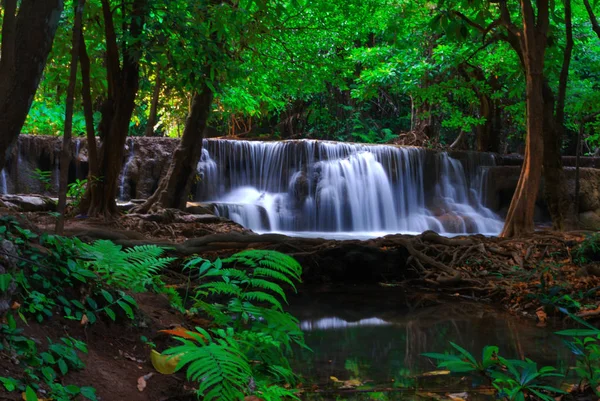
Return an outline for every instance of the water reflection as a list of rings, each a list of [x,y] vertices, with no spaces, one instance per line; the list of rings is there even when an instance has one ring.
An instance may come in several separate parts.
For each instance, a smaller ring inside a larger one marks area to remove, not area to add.
[[[525,321],[482,304],[449,302],[418,308],[411,306],[411,301],[399,295],[397,289],[390,290],[376,288],[353,291],[314,292],[309,291],[290,301],[290,312],[299,317],[307,344],[314,352],[299,350],[294,359],[295,366],[304,376],[307,382],[316,383],[322,386],[332,386],[332,376],[342,381],[355,379],[374,386],[396,389],[424,386],[428,388],[450,387],[449,391],[463,391],[468,384],[449,377],[430,379],[425,383],[417,376],[436,369],[436,365],[421,355],[426,352],[441,352],[450,351],[449,340],[459,344],[479,358],[484,345],[498,345],[503,357],[519,359],[527,357],[537,361],[539,366],[551,365],[563,370],[568,364],[571,355],[551,329],[536,327],[534,322]]]

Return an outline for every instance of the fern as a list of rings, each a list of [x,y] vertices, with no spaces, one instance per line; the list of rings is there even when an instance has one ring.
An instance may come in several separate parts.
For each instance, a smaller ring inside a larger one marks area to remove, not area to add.
[[[252,377],[252,370],[248,358],[241,350],[239,344],[234,337],[233,329],[225,330],[214,330],[215,337],[213,337],[205,330],[197,328],[198,333],[190,332],[187,333],[195,337],[196,341],[175,337],[183,345],[167,349],[164,354],[179,356],[178,370],[187,365],[187,370],[186,374],[188,379],[199,383],[198,395],[209,401],[215,399],[227,401],[238,401],[243,398]]]
[[[159,271],[169,265],[176,258],[166,257],[161,257],[165,249],[154,245],[145,245],[133,247],[123,251],[121,246],[107,240],[98,240],[91,245],[82,243],[82,249],[90,261],[87,266],[109,284],[119,288],[128,289],[139,292],[143,291],[148,284],[150,284]]]

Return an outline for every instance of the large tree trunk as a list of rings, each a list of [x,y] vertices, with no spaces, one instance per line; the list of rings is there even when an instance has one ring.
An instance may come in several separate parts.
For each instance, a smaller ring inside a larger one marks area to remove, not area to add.
[[[563,137],[565,133],[564,114],[569,69],[573,46],[571,0],[565,0],[565,29],[566,43],[563,58],[563,62],[559,79],[558,98],[556,104],[556,114],[554,114],[554,98],[550,87],[546,81],[544,85],[544,99],[545,103],[544,118],[545,123],[544,154],[544,194],[553,225],[553,229],[560,231],[565,230],[565,221],[569,213],[569,199],[566,190],[566,183],[560,151]]]
[[[155,85],[152,98],[149,116],[147,124],[145,131],[145,136],[149,137],[154,136],[154,127],[157,123],[158,109],[160,97],[160,93],[162,86],[162,81],[160,69],[157,69],[156,76]]]
[[[72,121],[74,105],[74,95],[77,76],[77,70],[79,49],[82,29],[82,17],[85,0],[78,0],[75,6],[71,58],[69,81],[67,92],[64,131],[60,163],[59,195],[57,211],[59,215],[56,225],[56,234],[62,235],[64,226],[69,167],[72,158],[71,149],[72,127]]]
[[[44,69],[48,55],[50,51],[63,7],[63,0],[22,0],[17,14],[17,0],[3,0],[4,12],[2,31],[2,51],[0,59],[0,126],[2,130],[0,134],[0,171],[4,166],[9,155],[19,135],[28,113]]]
[[[134,0],[133,5],[131,22],[128,33],[135,45],[123,48],[122,65],[121,69],[115,28],[113,22],[112,11],[108,0],[102,0],[107,50],[107,79],[109,88],[108,95],[102,109],[102,118],[100,126],[100,133],[102,144],[99,151],[98,168],[102,178],[91,187],[91,197],[87,215],[110,218],[118,213],[115,200],[118,188],[118,178],[120,174],[123,162],[124,147],[139,85],[139,62],[141,51],[139,38],[142,32],[147,12],[147,0]]]
[[[543,90],[544,80],[543,69],[549,19],[548,13],[549,9],[547,0],[537,0],[537,18],[530,0],[521,0],[521,8],[523,24],[523,28],[520,34],[521,46],[526,78],[527,112],[526,124],[527,134],[525,157],[516,190],[511,202],[505,224],[501,236],[506,237],[517,236],[533,232],[534,224],[533,219],[536,200],[541,178],[544,147],[543,133],[544,129],[544,103]],[[515,26],[507,20],[507,30],[516,30]],[[503,12],[508,10],[504,7]],[[506,3],[502,4],[506,8]]]
[[[544,183],[544,195],[550,216],[551,216],[554,230],[563,231],[569,204],[566,189],[566,180],[564,174],[560,149],[562,135],[561,130],[554,117],[554,98],[552,91],[547,82],[544,82],[543,88],[544,108],[543,116],[544,120],[544,148],[543,161]]]
[[[152,209],[165,208],[175,208],[184,209],[190,193],[192,182],[197,170],[197,165],[201,156],[203,138],[211,108],[213,96],[213,92],[205,85],[201,92],[194,94],[191,107],[181,141],[175,153],[167,174],[162,178],[156,191],[137,211],[141,213],[146,213]]]

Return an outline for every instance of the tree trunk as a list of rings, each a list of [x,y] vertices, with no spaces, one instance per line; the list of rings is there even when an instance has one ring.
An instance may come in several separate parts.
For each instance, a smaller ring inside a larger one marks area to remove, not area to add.
[[[184,209],[188,200],[192,182],[197,170],[197,165],[201,156],[203,138],[212,103],[213,93],[205,84],[202,91],[194,93],[190,112],[187,118],[182,138],[173,158],[172,162],[166,175],[162,178],[156,191],[145,203],[138,208],[137,212],[146,213],[152,209],[165,208],[173,208]]]
[[[569,202],[566,191],[566,180],[564,174],[560,149],[561,147],[561,130],[554,116],[554,98],[552,91],[547,82],[544,82],[543,88],[544,108],[543,114],[544,122],[544,147],[543,162],[544,184],[544,195],[550,216],[552,220],[554,230],[561,231],[565,228],[565,219],[568,212]]]
[[[72,121],[74,105],[74,95],[77,78],[77,71],[78,57],[82,28],[82,17],[85,0],[78,0],[75,6],[74,17],[70,71],[68,88],[67,89],[64,131],[60,163],[59,195],[57,211],[59,215],[56,225],[56,234],[62,235],[64,226],[69,166],[72,158],[71,149],[72,127]]]
[[[547,0],[537,0],[538,15],[536,16],[530,0],[521,0],[521,8],[523,24],[523,29],[520,33],[522,54],[524,63],[526,79],[527,111],[526,123],[527,133],[525,156],[516,190],[513,196],[501,236],[506,237],[517,236],[533,232],[534,228],[533,218],[536,200],[541,178],[544,147],[543,133],[544,129],[544,103],[543,88],[544,82],[543,69],[549,19],[548,13],[549,9]],[[517,29],[511,23],[507,28],[511,30]]]
[[[63,0],[22,0],[17,15],[16,13],[17,0],[4,0],[4,14],[2,30],[2,53],[0,59],[0,126],[2,130],[0,137],[0,170],[4,167],[9,154],[19,135],[28,113],[44,69],[48,55],[51,49],[55,34],[63,7]]]
[[[155,85],[152,98],[149,116],[145,132],[145,136],[149,137],[154,136],[154,126],[156,125],[157,119],[159,101],[160,97],[160,93],[162,85],[162,80],[161,76],[160,69],[157,69]]]
[[[79,52],[79,59],[81,67],[82,79],[82,99],[85,121],[88,152],[88,162],[89,166],[88,177],[88,186],[93,184],[94,181],[99,177],[98,170],[98,160],[93,117],[93,106],[91,94],[90,61],[86,48],[83,32],[81,34]]]
[[[106,64],[107,68],[108,96],[102,107],[102,119],[100,125],[100,135],[102,142],[99,152],[98,169],[102,177],[90,189],[91,197],[87,215],[110,218],[119,213],[115,201],[118,188],[118,180],[123,163],[124,147],[139,85],[139,62],[141,51],[141,41],[135,40],[141,36],[147,12],[147,0],[133,0],[132,21],[130,25],[128,34],[133,40],[134,45],[127,47],[123,47],[123,54],[120,58],[111,8],[108,0],[102,0],[107,50]],[[122,67],[119,65],[122,58]]]

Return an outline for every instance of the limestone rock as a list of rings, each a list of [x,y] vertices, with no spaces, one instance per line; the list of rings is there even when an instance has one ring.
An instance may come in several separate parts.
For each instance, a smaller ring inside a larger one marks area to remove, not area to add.
[[[600,216],[594,212],[588,211],[589,212],[580,213],[579,218],[580,228],[587,230],[600,231]]]
[[[41,212],[56,211],[56,202],[52,199],[44,196],[28,195],[2,195],[1,198],[6,204],[10,204],[21,210],[25,212]]]

